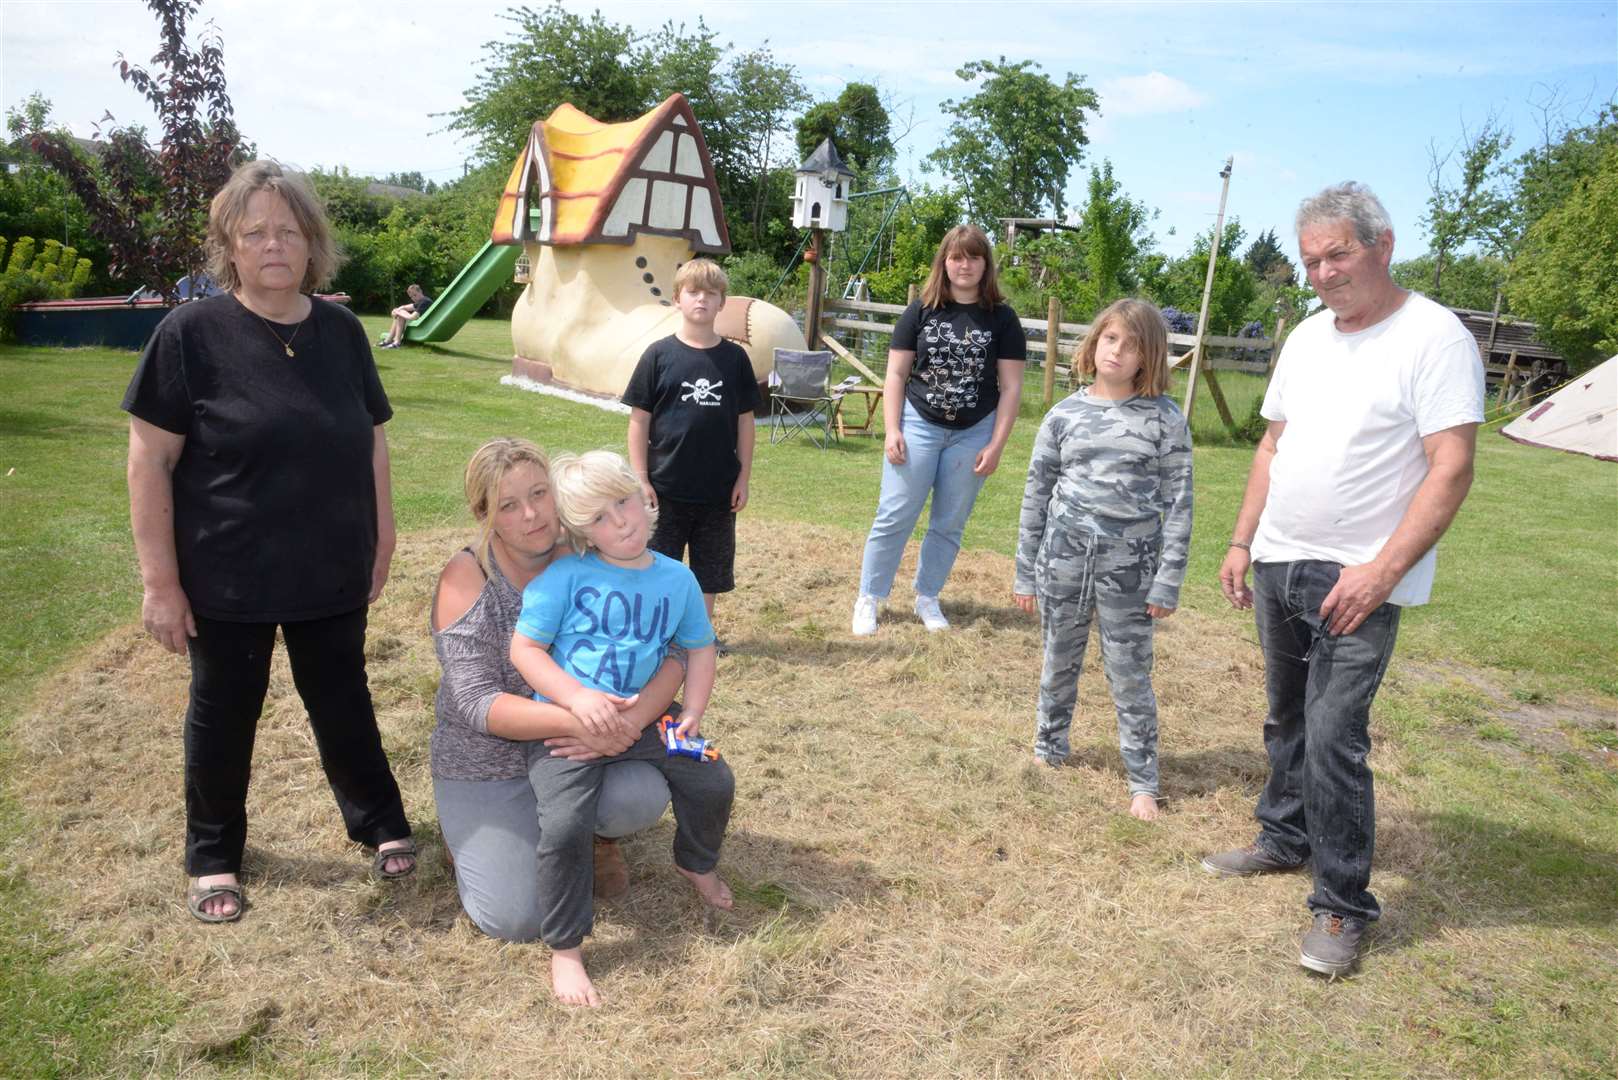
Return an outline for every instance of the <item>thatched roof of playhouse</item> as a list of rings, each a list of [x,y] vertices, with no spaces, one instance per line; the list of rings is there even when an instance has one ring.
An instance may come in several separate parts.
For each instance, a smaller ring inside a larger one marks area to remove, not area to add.
[[[685,96],[676,93],[639,119],[613,124],[601,123],[566,103],[532,127],[528,144],[513,166],[491,235],[495,243],[536,242],[557,245],[605,243],[628,244],[640,233],[685,237],[696,251],[721,253],[730,251],[727,228],[708,149]]]

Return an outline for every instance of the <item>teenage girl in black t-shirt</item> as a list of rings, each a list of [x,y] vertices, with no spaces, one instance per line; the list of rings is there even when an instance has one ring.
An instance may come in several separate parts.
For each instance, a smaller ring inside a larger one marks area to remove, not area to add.
[[[866,544],[851,631],[862,636],[876,632],[878,607],[888,593],[906,543],[930,494],[933,503],[928,528],[921,545],[915,584],[915,611],[929,631],[948,629],[937,599],[958,553],[965,525],[981,485],[996,468],[1018,414],[1027,342],[1014,311],[1002,301],[989,242],[983,231],[967,224],[950,230],[939,246],[919,301],[908,306],[895,327],[884,386],[885,461],[876,516]]]

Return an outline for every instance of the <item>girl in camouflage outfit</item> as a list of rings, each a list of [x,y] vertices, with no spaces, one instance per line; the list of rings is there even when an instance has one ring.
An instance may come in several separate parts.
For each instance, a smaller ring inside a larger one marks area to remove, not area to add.
[[[1132,815],[1152,820],[1158,814],[1157,709],[1150,678],[1153,662],[1153,621],[1173,613],[1186,564],[1192,521],[1192,460],[1189,430],[1183,414],[1168,396],[1167,330],[1156,307],[1138,300],[1119,300],[1097,316],[1074,361],[1077,374],[1094,379],[1047,414],[1036,439],[1022,505],[1013,600],[1027,613],[1039,610],[1045,643],[1034,750],[1037,759],[1058,766],[1068,758],[1077,684],[1093,615],[1099,623],[1103,664],[1117,712],[1121,753],[1129,783]]]

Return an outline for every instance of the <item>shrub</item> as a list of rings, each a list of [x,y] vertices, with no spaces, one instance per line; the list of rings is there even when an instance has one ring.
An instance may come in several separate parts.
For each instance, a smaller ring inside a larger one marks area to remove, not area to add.
[[[47,240],[41,249],[34,238],[25,236],[10,244],[9,258],[6,257],[7,238],[0,237],[0,300],[0,338],[11,338],[16,305],[36,300],[67,299],[77,295],[89,280],[91,269],[90,260],[78,257],[76,250],[53,239]]]

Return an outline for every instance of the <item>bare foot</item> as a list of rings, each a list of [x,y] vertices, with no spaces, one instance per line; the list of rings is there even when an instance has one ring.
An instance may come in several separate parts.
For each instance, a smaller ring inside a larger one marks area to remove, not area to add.
[[[598,1007],[602,1002],[585,969],[581,948],[552,950],[551,971],[553,992],[558,1001],[565,1005]]]
[[[1133,797],[1130,804],[1130,812],[1134,817],[1146,821],[1158,820],[1159,815],[1159,807],[1157,801],[1151,794],[1141,793]]]
[[[223,894],[203,901],[199,906],[206,913],[213,916],[231,917],[239,911],[239,903],[235,895]],[[239,886],[238,876],[232,872],[202,876],[195,879],[195,884],[204,889],[222,885]]]
[[[714,871],[698,874],[677,866],[677,870],[691,882],[702,899],[711,906],[723,910],[732,910],[734,902],[733,895],[729,887]]]

